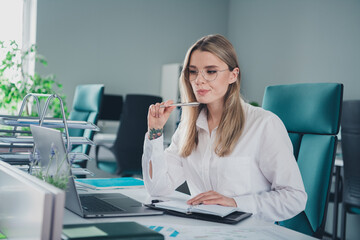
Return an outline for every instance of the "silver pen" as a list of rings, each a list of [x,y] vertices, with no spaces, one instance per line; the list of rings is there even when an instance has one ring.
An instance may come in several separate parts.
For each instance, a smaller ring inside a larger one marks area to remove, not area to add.
[[[162,108],[174,106],[192,106],[194,107],[199,105],[201,103],[197,102],[190,102],[188,103],[175,103],[168,106],[162,105],[160,105],[160,108]]]

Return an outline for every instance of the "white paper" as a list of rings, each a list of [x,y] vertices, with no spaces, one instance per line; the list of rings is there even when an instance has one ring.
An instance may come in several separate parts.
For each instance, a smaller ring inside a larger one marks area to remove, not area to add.
[[[242,227],[229,227],[225,225],[208,227],[193,227],[177,225],[175,226],[157,226],[153,225],[151,226],[147,226],[151,229],[160,233],[164,235],[166,240],[169,239],[178,239],[185,240],[192,239],[213,240],[217,240],[221,239],[232,240],[246,239],[253,240],[285,240],[292,239],[294,236],[277,232],[275,227],[268,226],[256,227],[250,227],[246,228]]]

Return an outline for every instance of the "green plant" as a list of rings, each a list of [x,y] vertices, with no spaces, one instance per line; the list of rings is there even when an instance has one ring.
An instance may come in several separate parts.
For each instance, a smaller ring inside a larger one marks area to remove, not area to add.
[[[31,170],[30,171],[32,175],[50,184],[63,190],[66,190],[68,183],[70,175],[70,167],[73,161],[74,161],[75,155],[70,160],[70,164],[66,164],[67,158],[59,159],[58,149],[52,144],[51,148],[51,152],[49,156],[49,161],[47,165],[42,167],[38,152],[36,151],[30,155],[30,160],[29,158],[30,166]],[[69,167],[63,167],[67,165]]]
[[[63,99],[65,113],[68,114],[64,95],[58,93],[57,92],[62,89],[62,85],[56,81],[54,75],[43,76],[37,73],[31,74],[26,73],[24,70],[26,60],[36,59],[35,61],[47,67],[47,61],[42,55],[38,54],[36,45],[33,45],[25,51],[21,50],[16,42],[12,41],[8,44],[0,40],[0,100],[0,109],[7,114],[18,114],[20,104],[26,95],[29,93],[52,94],[56,93]],[[62,117],[60,106],[60,103],[57,101],[49,106],[52,117]],[[27,104],[23,115],[34,116],[38,115],[37,111],[31,111],[29,106],[33,106],[32,109],[36,106],[33,101]],[[44,100],[45,97],[39,97],[40,100]]]
[[[260,107],[259,103],[255,101],[251,101],[250,103],[249,101],[249,104],[256,107]]]

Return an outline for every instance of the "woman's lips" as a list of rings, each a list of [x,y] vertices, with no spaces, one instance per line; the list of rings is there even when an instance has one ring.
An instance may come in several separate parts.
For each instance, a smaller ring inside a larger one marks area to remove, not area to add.
[[[197,93],[202,96],[206,95],[209,91],[210,90],[199,89],[201,90],[197,90]]]

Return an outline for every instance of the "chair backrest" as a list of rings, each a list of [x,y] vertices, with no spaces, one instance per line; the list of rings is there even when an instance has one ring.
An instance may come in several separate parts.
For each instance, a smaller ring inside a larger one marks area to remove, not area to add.
[[[122,95],[104,94],[100,110],[99,119],[100,120],[106,120],[119,121],[122,112],[123,102],[123,97]]]
[[[70,113],[69,119],[74,120],[91,122],[92,123],[97,124],[98,118],[99,113],[103,95],[104,93],[104,84],[87,84],[85,85],[78,85],[76,88],[73,103],[72,109]],[[69,129],[69,136],[83,136],[88,138],[91,140],[93,139],[94,133],[92,130],[86,129],[87,130],[79,129]],[[89,154],[90,149],[90,145],[82,145],[80,152],[87,154]]]
[[[354,100],[350,101],[343,101],[343,108],[341,124],[341,140],[342,152],[344,164],[344,179],[343,198],[343,202],[352,206],[360,208],[360,174],[359,176],[360,168],[360,100]]]
[[[263,103],[263,108],[269,110],[278,115],[285,125],[293,145],[294,155],[297,161],[308,197],[307,205],[304,211],[293,218],[279,223],[281,225],[312,236],[321,237],[324,231],[327,207],[330,189],[332,170],[336,152],[337,137],[336,136],[339,130],[341,108],[343,92],[343,85],[336,83],[305,83],[299,84],[270,86],[266,88]]]
[[[162,101],[162,98],[158,96],[144,95],[132,94],[128,94],[125,99],[123,108],[123,112],[120,119],[120,124],[115,142],[112,148],[117,160],[119,167],[119,173],[126,174],[137,174],[141,173],[141,161],[143,149],[143,143],[145,135],[147,131],[147,114],[150,105]]]

